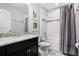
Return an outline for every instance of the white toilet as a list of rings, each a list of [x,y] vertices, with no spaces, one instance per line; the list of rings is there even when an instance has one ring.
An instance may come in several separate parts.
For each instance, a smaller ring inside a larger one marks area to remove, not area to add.
[[[47,41],[47,38],[42,38],[42,40],[43,41],[39,42],[39,53],[42,55],[47,55],[48,54],[48,50],[51,45],[49,41]]]

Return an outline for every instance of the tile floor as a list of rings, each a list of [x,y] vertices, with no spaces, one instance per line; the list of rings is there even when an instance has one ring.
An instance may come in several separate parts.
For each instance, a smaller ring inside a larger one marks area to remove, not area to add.
[[[65,55],[58,51],[56,51],[52,49],[48,49],[48,52],[44,50],[41,50],[41,56],[65,56]]]

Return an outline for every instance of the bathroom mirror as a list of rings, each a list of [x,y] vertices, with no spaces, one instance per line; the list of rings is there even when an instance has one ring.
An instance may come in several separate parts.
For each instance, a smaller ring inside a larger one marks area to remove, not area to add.
[[[23,33],[28,32],[28,27],[27,29],[28,25],[28,17],[27,19],[28,15],[28,5],[24,3],[0,3],[0,33]],[[35,15],[36,15],[36,14],[35,13]]]

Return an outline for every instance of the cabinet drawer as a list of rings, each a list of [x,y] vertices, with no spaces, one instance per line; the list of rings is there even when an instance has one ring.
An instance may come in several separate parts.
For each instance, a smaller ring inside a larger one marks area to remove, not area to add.
[[[30,48],[30,55],[33,56],[38,56],[38,45],[37,44],[31,47]]]

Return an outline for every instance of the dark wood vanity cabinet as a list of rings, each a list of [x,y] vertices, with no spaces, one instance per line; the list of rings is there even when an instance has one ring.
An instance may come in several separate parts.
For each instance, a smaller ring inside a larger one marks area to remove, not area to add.
[[[38,56],[38,37],[36,37],[31,39],[30,39],[19,42],[18,42],[4,46],[0,47],[0,56]]]

